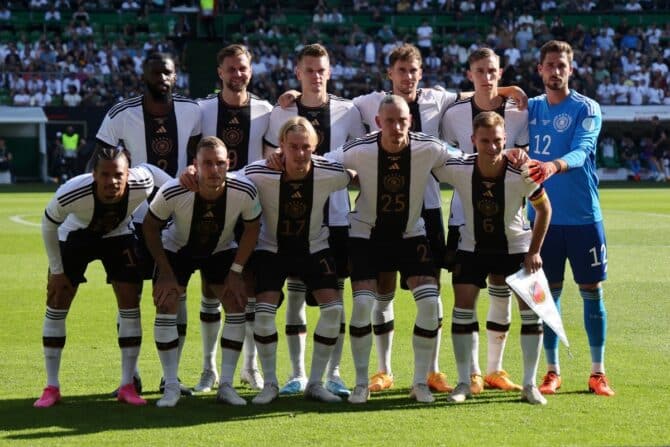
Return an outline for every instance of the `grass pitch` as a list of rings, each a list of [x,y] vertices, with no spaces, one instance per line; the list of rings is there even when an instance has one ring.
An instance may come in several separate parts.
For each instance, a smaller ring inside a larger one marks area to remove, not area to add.
[[[67,339],[61,371],[62,404],[42,411],[31,407],[44,385],[45,377],[41,347],[41,332],[45,299],[46,261],[38,223],[51,193],[33,192],[25,188],[0,188],[0,349],[0,444],[5,445],[340,445],[670,445],[670,406],[667,402],[670,386],[663,375],[670,370],[669,318],[670,304],[665,294],[670,287],[670,194],[667,188],[601,190],[609,252],[609,280],[604,284],[609,321],[606,364],[610,381],[618,394],[613,398],[597,397],[586,392],[590,360],[582,319],[582,304],[575,285],[566,282],[563,299],[564,321],[572,347],[573,359],[561,348],[563,387],[544,409],[521,403],[517,394],[489,391],[459,406],[449,405],[441,394],[433,405],[420,405],[407,398],[413,369],[411,333],[415,311],[411,296],[403,291],[396,296],[396,332],[393,357],[396,386],[392,391],[373,396],[367,405],[353,406],[346,403],[331,405],[308,402],[300,397],[282,398],[269,406],[236,408],[214,404],[214,392],[181,400],[175,409],[155,408],[160,368],[153,341],[152,325],[154,314],[147,283],[142,305],[144,336],[140,365],[149,405],[141,409],[119,404],[108,395],[118,384],[120,364],[115,325],[116,306],[110,286],[105,285],[101,264],[90,265],[87,275],[89,282],[81,286],[67,320]],[[179,376],[190,386],[198,381],[201,365],[199,323],[199,278],[195,275],[189,288],[189,331]],[[442,275],[446,330],[442,338],[441,365],[452,383],[457,378],[448,324],[453,298],[447,273]],[[522,378],[516,307],[504,365],[516,381]],[[280,335],[278,373],[281,381],[289,373],[287,347]],[[342,364],[343,378],[353,386],[353,367],[347,339]],[[487,302],[485,295],[479,306],[479,318],[483,329]],[[485,367],[486,334],[482,329],[480,360]],[[316,311],[309,308],[308,325],[310,336],[316,320]],[[283,307],[277,318],[278,331],[283,332]],[[242,397],[251,398],[254,392],[238,387]],[[344,301],[349,314],[351,303],[349,290]],[[448,203],[451,193],[444,191],[444,203]],[[371,373],[376,366],[373,349]],[[308,366],[311,341],[308,336]],[[541,361],[540,376],[545,372]]]

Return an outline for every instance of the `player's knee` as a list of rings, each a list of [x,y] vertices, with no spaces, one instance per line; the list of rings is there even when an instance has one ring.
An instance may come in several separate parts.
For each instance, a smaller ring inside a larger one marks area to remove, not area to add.
[[[396,285],[396,274],[387,272],[379,275],[377,286],[377,290],[379,294],[387,294],[395,291]]]
[[[428,276],[423,275],[419,276],[412,276],[407,279],[407,283],[411,291],[416,288],[427,285],[433,285],[437,286],[437,282],[434,276]]]
[[[74,292],[63,290],[59,290],[55,292],[48,294],[47,299],[47,306],[48,306],[54,309],[63,310],[69,309],[70,306],[74,298]]]

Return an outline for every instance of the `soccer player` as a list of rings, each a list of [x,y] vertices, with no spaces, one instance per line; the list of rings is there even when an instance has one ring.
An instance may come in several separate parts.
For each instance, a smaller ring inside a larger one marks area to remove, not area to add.
[[[215,295],[221,300],[226,313],[221,340],[222,353],[221,380],[217,396],[218,401],[234,405],[245,405],[246,401],[239,396],[232,386],[233,377],[244,339],[245,325],[246,288],[241,273],[258,240],[261,210],[256,189],[250,181],[227,172],[229,161],[224,143],[219,138],[210,136],[204,138],[198,143],[195,163],[198,192],[189,191],[176,180],[171,180],[160,189],[151,203],[143,225],[146,244],[157,265],[153,295],[157,311],[154,326],[154,334],[165,381],[164,396],[156,402],[158,407],[174,407],[181,395],[177,374],[178,368],[178,340],[177,319],[178,297],[187,286],[191,274],[198,268]],[[238,248],[234,238],[234,228],[240,217],[245,224]],[[172,221],[164,232],[161,241],[161,229],[170,217]]]
[[[552,40],[541,46],[538,70],[545,87],[545,94],[529,100],[529,132],[531,144],[530,155],[538,162],[529,164],[529,178],[537,182],[542,182],[553,203],[553,215],[541,254],[552,295],[559,309],[564,277],[565,263],[568,259],[583,302],[583,317],[590,348],[592,365],[588,386],[590,391],[603,396],[611,396],[615,394],[608,382],[605,372],[604,358],[607,318],[604,304],[602,282],[606,279],[607,265],[606,243],[598,190],[598,179],[595,165],[597,141],[602,122],[600,106],[594,101],[569,88],[569,79],[572,73],[573,50],[567,42]],[[554,394],[562,385],[558,352],[558,338],[550,328],[545,327],[544,345],[548,366],[540,391],[545,394]],[[536,217],[530,212],[531,221]]]
[[[409,106],[412,120],[410,129],[438,138],[442,136],[442,118],[447,108],[459,98],[472,96],[471,92],[456,94],[440,88],[418,88],[422,77],[422,58],[419,49],[408,43],[395,48],[390,54],[389,61],[388,76],[392,84],[392,93],[405,99]],[[372,320],[378,357],[378,372],[370,378],[370,391],[381,391],[392,387],[394,383],[391,362],[392,341],[394,329],[394,316],[393,303],[396,281],[395,272],[385,272],[380,275],[377,294],[372,311]],[[434,179],[430,178],[425,192],[422,216],[425,223],[427,236],[435,263],[435,274],[439,285],[440,270],[448,265],[445,261],[447,255],[441,206],[441,194],[439,185]],[[427,382],[433,392],[448,392],[453,389],[447,382],[447,376],[439,370],[439,358],[443,308],[441,298],[438,303],[439,321],[437,344],[430,367]],[[374,92],[354,98],[354,103],[360,111],[364,122],[370,130],[379,130],[375,117],[381,101],[388,92]],[[499,90],[499,94],[512,95],[520,102],[526,101],[525,94],[516,87],[506,87]]]
[[[520,170],[513,167],[503,153],[506,141],[504,120],[496,111],[486,111],[477,115],[472,123],[473,134],[471,140],[476,152],[448,160],[444,166],[433,172],[438,179],[452,184],[462,199],[464,223],[461,227],[459,244],[452,277],[455,299],[452,320],[452,340],[458,371],[458,384],[449,397],[449,401],[461,403],[471,396],[471,356],[478,326],[475,315],[475,305],[480,289],[486,287],[487,275],[490,285],[501,287],[505,284],[505,277],[516,272],[521,263],[528,272],[535,272],[543,265],[539,252],[551,217],[551,207],[542,186],[525,181]],[[532,404],[546,404],[546,400],[537,389],[535,379],[541,348],[542,330],[541,319],[519,298],[521,321],[521,342],[524,370],[522,398]],[[525,202],[527,197],[536,211],[535,225],[531,231],[524,217]]]
[[[421,133],[410,132],[412,119],[407,101],[398,95],[387,95],[381,101],[375,123],[382,130],[346,144],[342,149],[330,153],[347,167],[357,172],[360,184],[360,193],[357,199],[355,211],[350,214],[350,243],[352,270],[351,275],[354,301],[350,325],[351,346],[356,372],[356,385],[349,399],[350,403],[364,403],[369,399],[368,370],[372,338],[371,309],[377,293],[377,278],[380,273],[399,271],[407,276],[407,283],[415,299],[417,310],[413,339],[415,372],[410,397],[420,402],[433,402],[434,398],[426,382],[433,356],[438,332],[438,308],[439,294],[434,273],[434,266],[421,215],[424,194],[432,169],[442,165],[450,155],[443,144],[437,139]]]
[[[233,171],[241,169],[249,163],[263,158],[263,138],[267,130],[272,106],[266,101],[259,98],[247,90],[252,74],[252,55],[244,45],[234,44],[221,49],[217,55],[217,71],[222,87],[220,93],[198,101],[202,114],[202,136],[218,136],[226,145],[229,161],[229,170]],[[193,390],[200,392],[209,391],[219,381],[216,365],[217,338],[220,329],[221,309],[219,301],[205,285],[203,281],[200,315],[203,350],[203,369],[200,380]],[[243,347],[243,364],[240,372],[241,382],[249,384],[251,388],[259,390],[263,388],[263,379],[257,368],[255,344],[253,338],[253,323],[255,302],[252,280],[247,269],[245,279],[248,283],[247,319],[245,341]],[[238,224],[235,237],[239,238],[242,226]]]
[[[96,151],[91,160],[93,171],[73,178],[60,187],[46,208],[42,221],[42,234],[49,262],[46,312],[43,329],[43,343],[48,385],[33,406],[41,408],[54,406],[61,399],[59,377],[61,357],[66,338],[65,320],[79,285],[86,281],[84,274],[89,263],[97,259],[101,260],[116,296],[119,309],[118,343],[121,350],[121,383],[116,400],[134,405],[143,405],[147,402],[139,396],[133,385],[133,376],[140,350],[142,332],[140,320],[139,295],[142,280],[134,250],[132,232],[129,227],[131,213],[153,193],[155,186],[170,178],[159,169],[148,165],[143,165],[130,169],[129,154],[120,148],[101,148]]]
[[[279,392],[276,370],[277,331],[275,319],[281,288],[288,275],[299,276],[311,290],[321,313],[314,332],[314,346],[310,376],[304,391],[305,398],[326,402],[341,402],[340,397],[325,389],[322,380],[327,363],[337,342],[340,331],[343,306],[342,299],[337,290],[337,270],[328,241],[329,229],[324,224],[324,208],[332,192],[348,187],[351,177],[341,164],[329,161],[314,154],[318,141],[317,133],[305,117],[293,117],[288,119],[279,131],[280,153],[283,157],[283,171],[271,169],[265,160],[250,164],[245,169],[245,173],[257,186],[263,211],[261,233],[254,257],[254,268],[260,273],[256,277],[257,304],[254,334],[265,380],[264,388],[251,402],[257,404],[267,404],[277,398]]]
[[[296,75],[301,84],[301,94],[292,105],[286,108],[275,106],[272,111],[268,133],[265,138],[270,145],[278,147],[279,130],[289,117],[300,116],[307,118],[314,128],[319,139],[314,153],[321,155],[336,149],[349,140],[365,135],[365,130],[361,121],[360,113],[351,101],[327,93],[327,84],[330,77],[330,63],[327,51],[321,44],[313,44],[305,46],[297,55]],[[304,363],[306,331],[305,286],[298,278],[289,277],[287,284],[286,323],[286,336],[292,369],[288,382],[280,390],[280,395],[298,393],[304,391],[307,381]],[[329,245],[335,260],[338,279],[338,293],[341,300],[344,287],[344,281],[348,274],[348,214],[350,209],[348,192],[344,189],[333,193],[329,199],[326,215],[326,222],[329,228]],[[348,398],[349,392],[339,374],[339,368],[345,334],[345,316],[343,311],[340,334],[327,367],[325,388],[333,393]]]
[[[467,76],[474,86],[474,95],[451,105],[446,111],[442,120],[442,131],[446,142],[468,154],[475,152],[475,147],[472,141],[473,129],[472,121],[481,111],[494,111],[505,119],[506,147],[528,147],[527,110],[520,110],[514,102],[500,95],[498,91],[498,83],[502,74],[498,55],[488,48],[480,48],[469,54]],[[488,348],[487,374],[483,379],[479,365],[478,330],[473,333],[473,345],[471,372],[471,392],[478,395],[485,387],[517,392],[523,388],[512,382],[507,373],[503,368],[503,355],[511,320],[511,291],[504,281],[498,281],[498,284],[488,283],[489,309],[486,321]],[[460,196],[456,190],[452,196],[447,243],[448,257],[453,258],[458,247],[459,235],[459,227],[466,223]]]
[[[114,147],[121,144],[129,150],[134,163],[147,163],[157,166],[173,177],[191,162],[196,145],[201,136],[201,127],[200,110],[195,102],[187,98],[172,93],[176,82],[175,64],[170,55],[157,52],[149,54],[143,62],[143,71],[142,78],[144,91],[142,95],[125,100],[112,107],[107,113],[96,136],[99,147]],[[138,246],[145,279],[151,278],[153,263],[143,243],[142,223],[148,206],[145,202],[133,215],[133,223],[136,235],[139,240]],[[184,345],[187,326],[186,295],[179,299],[178,322],[180,352]],[[137,387],[141,389],[141,382],[137,373],[135,377]],[[190,388],[182,387],[183,394],[191,394]]]

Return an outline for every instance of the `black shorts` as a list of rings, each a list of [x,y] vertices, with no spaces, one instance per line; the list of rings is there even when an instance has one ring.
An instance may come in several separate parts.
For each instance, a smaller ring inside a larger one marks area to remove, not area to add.
[[[89,263],[95,260],[101,260],[107,275],[107,282],[121,282],[137,284],[141,284],[142,280],[138,261],[134,248],[134,236],[130,234],[116,237],[102,238],[81,232],[72,232],[68,237],[67,241],[59,243],[64,270],[65,274],[74,286],[87,281],[84,275]]]
[[[329,248],[312,254],[294,255],[273,253],[265,250],[259,250],[254,253],[253,265],[256,273],[255,288],[257,294],[269,291],[280,292],[285,281],[289,276],[300,278],[309,290],[332,289],[337,289],[337,274],[334,261]]]
[[[191,276],[196,270],[200,270],[202,278],[209,284],[223,284],[228,274],[236,253],[236,249],[231,249],[212,254],[207,257],[195,257],[191,255],[185,250],[181,250],[176,253],[166,250],[166,254],[171,267],[179,285],[183,287],[187,286]]]
[[[462,251],[460,249],[456,254],[456,262],[452,275],[452,284],[471,284],[483,289],[487,286],[486,279],[489,274],[508,276],[518,271],[523,264],[525,253],[515,254],[486,254]]]
[[[350,275],[348,241],[349,228],[345,226],[328,227],[330,235],[328,240],[330,249],[335,262],[335,265],[338,278],[345,278]]]
[[[359,238],[349,238],[349,247],[352,267],[351,274],[352,281],[358,281],[376,279],[381,272],[393,272],[398,271],[407,278],[414,276],[434,276],[435,268],[428,241],[424,235],[405,239],[401,237],[390,239],[373,238],[369,239]]]
[[[139,268],[142,279],[152,279],[154,274],[155,266],[154,260],[146,245],[141,222],[133,222],[134,230],[134,249],[136,257],[138,261]]]
[[[424,209],[422,212],[422,217],[425,223],[426,236],[428,240],[436,269],[445,268],[445,258],[447,250],[443,222],[442,211],[439,207],[435,209]]]

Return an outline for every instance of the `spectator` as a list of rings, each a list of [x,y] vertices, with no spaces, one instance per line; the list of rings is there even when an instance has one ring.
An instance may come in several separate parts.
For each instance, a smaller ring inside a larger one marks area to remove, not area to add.
[[[139,10],[141,6],[140,5],[139,3],[134,0],[124,0],[122,4],[121,5],[121,9],[122,11],[126,11]]]
[[[82,98],[78,92],[77,88],[73,85],[69,85],[67,92],[63,97],[63,102],[65,106],[71,107],[75,107],[81,104]]]
[[[83,20],[87,22],[90,20],[88,12],[86,12],[83,4],[80,4],[75,13],[73,14],[72,21],[76,23],[82,20]]]
[[[32,95],[31,100],[32,105],[40,107],[43,107],[51,105],[52,99],[51,95],[48,92],[47,85],[42,85],[41,89],[37,92]]]
[[[601,84],[597,87],[597,99],[600,104],[605,105],[609,105],[613,104],[616,91],[615,86],[611,82],[609,76],[606,76]]]
[[[629,89],[629,104],[634,106],[638,106],[644,104],[645,95],[646,95],[647,88],[640,85],[640,80],[633,80],[633,85]]]
[[[28,88],[23,88],[23,89],[14,94],[13,101],[13,105],[16,106],[30,106],[31,101],[31,97],[27,89]]]
[[[629,89],[627,85],[625,85],[624,80],[620,77],[613,86],[615,94],[615,105],[628,105],[628,93]]]
[[[425,58],[429,53],[432,46],[433,28],[429,24],[428,20],[423,20],[421,26],[418,27],[416,31],[417,40],[417,44],[422,54]]]
[[[627,132],[623,136],[620,145],[620,158],[624,165],[629,171],[629,178],[635,181],[640,181],[641,177],[640,175],[641,167],[638,153],[635,147],[631,134]]]
[[[642,11],[643,9],[639,1],[635,0],[628,0],[628,1],[624,7],[624,10],[627,11],[631,12]]]
[[[600,153],[600,161],[605,168],[619,168],[619,161],[618,157],[619,155],[617,145],[615,140],[612,136],[608,135],[602,138],[599,145]]]
[[[56,8],[54,4],[49,5],[49,9],[45,12],[44,17],[44,22],[48,24],[50,22],[56,22],[60,23],[61,19],[61,15],[60,13]]]
[[[12,160],[13,154],[6,148],[6,142],[4,138],[0,138],[0,184],[6,184],[13,183]]]
[[[58,78],[57,78],[55,73],[50,73],[49,78],[45,81],[45,85],[47,88],[47,92],[52,96],[58,96],[62,95],[62,81]]]

